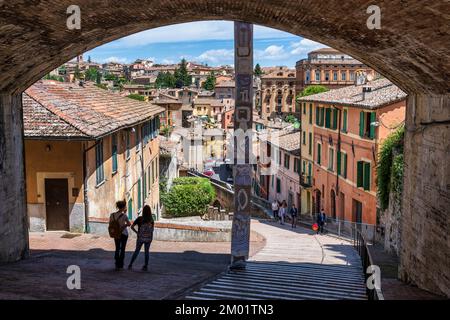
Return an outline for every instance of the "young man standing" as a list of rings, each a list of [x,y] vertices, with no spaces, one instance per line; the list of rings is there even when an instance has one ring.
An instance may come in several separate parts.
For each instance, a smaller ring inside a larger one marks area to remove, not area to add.
[[[294,203],[293,202],[290,210],[290,215],[292,219],[292,228],[296,228],[297,219],[298,213],[298,209],[296,208]]]
[[[278,217],[279,209],[279,204],[277,200],[275,199],[274,199],[271,205],[272,206],[272,210],[273,216],[276,222],[277,220],[278,222],[279,215]]]
[[[115,203],[118,210],[110,215],[110,224],[117,224],[120,229],[120,235],[114,237],[115,247],[115,264],[116,270],[121,270],[124,266],[125,250],[128,238],[128,231],[127,229],[131,224],[126,214],[127,210],[126,201],[119,201]]]

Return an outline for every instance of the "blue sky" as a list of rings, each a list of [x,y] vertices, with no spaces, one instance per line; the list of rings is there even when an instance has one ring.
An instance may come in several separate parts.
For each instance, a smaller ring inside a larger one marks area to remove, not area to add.
[[[215,66],[225,64],[233,65],[233,23],[229,21],[203,21],[173,25],[145,31],[128,36],[101,46],[89,51],[84,54],[86,60],[89,55],[94,62],[106,62],[113,61],[125,63],[132,63],[136,58],[150,59],[157,63],[176,63],[184,57],[188,60]],[[255,26],[254,33],[254,62],[264,66],[285,65],[293,68],[297,60],[306,57],[307,52],[325,46],[319,43],[277,30],[260,26]]]

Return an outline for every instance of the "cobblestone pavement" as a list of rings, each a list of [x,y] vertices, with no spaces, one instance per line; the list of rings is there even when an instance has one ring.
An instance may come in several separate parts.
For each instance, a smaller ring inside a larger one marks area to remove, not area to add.
[[[153,241],[150,251],[149,271],[145,272],[140,270],[143,263],[143,251],[139,256],[132,271],[127,270],[119,271],[114,271],[114,244],[110,238],[101,236],[86,234],[77,235],[60,232],[30,233],[30,258],[17,262],[0,266],[0,299],[162,299],[173,296],[209,279],[226,269],[230,260],[230,242],[210,243]],[[71,275],[66,272],[68,265],[78,265],[81,269],[81,290],[68,290],[66,284],[67,278]],[[127,246],[126,265],[129,260],[134,249],[134,239],[129,239]],[[251,253],[253,254],[264,246],[264,241],[251,241]]]
[[[198,290],[186,295],[186,299],[350,299],[366,299],[365,284],[360,259],[358,255],[349,242],[325,235],[318,235],[307,229],[300,227],[293,229],[288,224],[280,225],[274,222],[252,220],[252,229],[266,238],[266,246],[249,259],[246,270],[235,272],[231,271],[225,272],[214,280],[204,285]]]

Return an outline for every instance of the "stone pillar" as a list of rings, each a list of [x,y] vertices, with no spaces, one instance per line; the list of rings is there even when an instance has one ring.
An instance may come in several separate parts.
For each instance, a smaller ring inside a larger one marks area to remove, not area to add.
[[[250,222],[251,206],[252,160],[253,162],[252,149],[252,140],[251,135],[253,119],[253,31],[253,25],[248,23],[234,22],[235,36],[235,66],[236,94],[234,120],[234,164],[233,168],[234,180],[234,213],[232,227],[231,253],[232,257],[230,269],[244,269],[246,260],[249,254]]]
[[[0,263],[5,262],[13,262],[28,256],[28,223],[26,207],[24,155],[22,105],[21,94],[16,95],[0,94]]]
[[[408,99],[407,110],[405,145],[405,161],[403,203],[400,234],[401,238],[399,278],[406,282],[411,282],[422,288],[432,292],[450,297],[450,95],[410,95]]]

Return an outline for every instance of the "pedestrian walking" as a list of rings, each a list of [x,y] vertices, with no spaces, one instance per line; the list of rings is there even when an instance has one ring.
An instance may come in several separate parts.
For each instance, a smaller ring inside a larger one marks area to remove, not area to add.
[[[272,210],[273,216],[276,222],[277,220],[278,222],[279,208],[279,204],[277,200],[275,199],[274,199],[271,205],[272,206]]]
[[[296,228],[298,212],[298,209],[296,208],[294,203],[293,203],[290,209],[290,214],[292,221],[292,228]]]
[[[326,215],[323,208],[322,208],[320,213],[319,213],[317,217],[317,221],[316,221],[318,225],[317,234],[319,234],[319,232],[323,234],[324,232],[324,225],[326,221]]]
[[[287,213],[287,204],[285,200],[282,201],[281,207],[279,211],[280,223],[282,225],[284,225],[286,213]]]
[[[116,206],[118,210],[110,215],[108,230],[111,237],[114,238],[115,246],[115,264],[116,270],[122,269],[124,265],[125,251],[128,238],[128,232],[127,227],[131,225],[131,224],[126,214],[127,212],[126,201],[117,201]]]
[[[149,251],[151,243],[153,239],[154,225],[154,221],[152,215],[150,206],[146,205],[143,208],[142,215],[137,218],[132,224],[131,229],[137,234],[136,247],[130,262],[128,269],[131,270],[133,264],[140,252],[143,245],[144,247],[145,259],[145,263],[142,270],[147,271],[148,267],[149,255]],[[135,229],[136,224],[138,226],[138,230]]]

